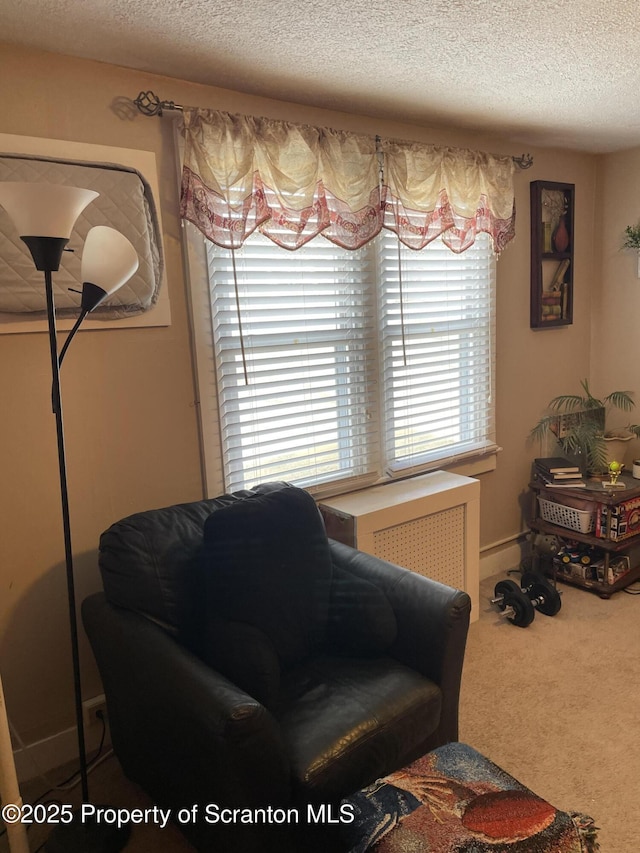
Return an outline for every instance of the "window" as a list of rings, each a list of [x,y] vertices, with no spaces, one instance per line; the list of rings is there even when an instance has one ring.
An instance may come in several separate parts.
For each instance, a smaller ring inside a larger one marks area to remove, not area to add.
[[[254,233],[236,253],[207,244],[214,354],[225,487],[229,491],[279,479],[322,490],[349,489],[384,478],[440,467],[456,458],[478,454],[493,448],[493,389],[495,263],[488,234],[480,234],[469,250],[456,255],[436,239],[419,253],[405,248],[391,232],[385,231],[358,251],[346,251],[319,237],[293,253]]]

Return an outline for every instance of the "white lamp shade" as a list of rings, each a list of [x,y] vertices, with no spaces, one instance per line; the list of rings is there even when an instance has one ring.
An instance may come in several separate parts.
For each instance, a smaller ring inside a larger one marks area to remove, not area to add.
[[[88,282],[102,288],[108,296],[119,289],[134,274],[138,267],[138,256],[132,244],[123,234],[108,226],[95,226],[88,232],[83,251],[81,267],[81,278],[83,283]]]
[[[79,215],[86,206],[100,194],[92,190],[55,184],[27,182],[0,182],[0,204],[8,213],[20,237],[51,237],[68,239]]]

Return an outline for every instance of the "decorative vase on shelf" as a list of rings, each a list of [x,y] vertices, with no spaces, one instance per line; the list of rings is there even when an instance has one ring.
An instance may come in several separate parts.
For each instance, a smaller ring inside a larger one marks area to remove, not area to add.
[[[611,463],[612,461],[616,461],[620,463],[624,463],[625,456],[627,448],[627,442],[631,441],[635,436],[631,433],[625,434],[625,431],[620,431],[620,434],[608,436],[604,436],[607,463]]]
[[[553,242],[556,252],[562,253],[566,251],[569,245],[569,235],[566,224],[566,214],[561,214],[558,225],[553,235]]]

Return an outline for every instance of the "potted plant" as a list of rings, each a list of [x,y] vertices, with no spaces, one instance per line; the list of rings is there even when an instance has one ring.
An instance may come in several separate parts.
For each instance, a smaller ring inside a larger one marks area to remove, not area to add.
[[[640,437],[640,425],[630,424],[623,428],[607,429],[606,418],[610,410],[631,411],[635,405],[632,394],[626,391],[615,391],[601,398],[595,397],[591,392],[587,378],[580,382],[584,394],[558,395],[547,404],[551,412],[540,419],[530,432],[532,438],[541,442],[552,433],[566,456],[585,460],[587,471],[598,474],[605,473],[611,461],[621,462],[624,454],[624,443],[635,437]],[[615,441],[621,442],[614,451],[610,445]]]
[[[623,248],[635,250],[638,258],[638,277],[640,278],[640,224],[633,226],[630,225],[625,228],[625,232],[626,238],[623,244]]]

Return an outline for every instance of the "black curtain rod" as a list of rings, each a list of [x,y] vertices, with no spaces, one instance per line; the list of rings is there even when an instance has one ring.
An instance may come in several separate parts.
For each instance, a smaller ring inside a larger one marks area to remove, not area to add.
[[[141,113],[146,116],[151,116],[162,115],[164,111],[183,111],[184,107],[169,100],[160,100],[156,94],[150,90],[146,92],[141,92],[133,102]],[[533,156],[527,153],[519,156],[513,156],[512,159],[518,168],[524,170],[530,168],[533,164]]]

